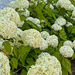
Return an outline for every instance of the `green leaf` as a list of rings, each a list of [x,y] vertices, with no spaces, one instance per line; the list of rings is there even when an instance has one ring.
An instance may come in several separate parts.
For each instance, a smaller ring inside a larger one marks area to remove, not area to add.
[[[62,64],[67,71],[71,73],[69,74],[73,74],[71,72],[71,64],[69,60],[64,58],[62,61]]]
[[[9,42],[10,41],[5,41],[5,43],[4,41],[2,45],[4,46],[4,47],[7,53],[8,52],[10,55],[11,51],[11,46]]]
[[[33,58],[27,58],[26,61],[29,65],[31,65],[35,64],[35,60],[34,62]]]
[[[24,60],[25,62],[26,57],[28,54],[30,50],[30,47],[24,46],[20,46],[18,50],[19,54],[19,58],[23,65],[24,65]]]
[[[26,75],[27,73],[27,71],[23,69],[21,73],[21,75]]]
[[[20,15],[20,20],[23,21],[27,18],[23,15]]]
[[[15,58],[11,58],[11,61],[12,65],[11,63],[13,70],[14,68],[17,69],[18,64],[18,60]]]
[[[75,33],[75,28],[73,28],[71,33]]]
[[[75,52],[72,57],[72,60],[75,59]]]

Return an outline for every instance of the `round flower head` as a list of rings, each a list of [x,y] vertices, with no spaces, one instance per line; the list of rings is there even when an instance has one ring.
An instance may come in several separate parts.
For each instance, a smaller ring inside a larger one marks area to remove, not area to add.
[[[0,53],[0,75],[10,75],[10,71],[9,60],[7,56],[5,56],[1,51]]]
[[[28,72],[27,75],[62,75],[61,66],[60,62],[58,61],[56,57],[52,56],[48,53],[44,52],[45,53],[41,53],[39,56],[39,57],[36,62],[35,65],[31,66],[31,67]]]
[[[64,42],[64,46],[71,46],[69,47],[73,48],[73,43],[69,40],[68,40]]]
[[[53,24],[51,27],[56,31],[61,30],[63,28],[57,24]]]
[[[15,9],[8,7],[6,9],[5,7],[2,11],[2,16],[1,17],[5,16],[6,18],[11,20],[12,21],[16,23],[18,23],[20,20],[19,14],[15,11]]]
[[[62,55],[63,56],[67,58],[68,57],[72,57],[74,53],[73,49],[69,46],[62,46],[59,50],[59,51]]]
[[[66,27],[73,26],[73,24],[69,22],[67,22]]]
[[[40,50],[46,50],[44,49],[48,48],[48,44],[46,40],[42,39],[43,41],[41,45],[40,46]]]
[[[35,48],[39,47],[42,43],[42,38],[40,32],[34,29],[28,29],[30,30],[25,30],[23,33],[22,39],[24,43],[25,46],[30,45],[30,46]]]
[[[61,16],[60,16],[56,19],[55,24],[57,24],[61,26],[65,25],[66,24],[66,20]]]
[[[22,9],[24,8],[28,8],[29,7],[29,3],[28,0],[17,0],[14,2],[10,2],[8,6],[10,7]]]
[[[16,24],[12,21],[8,19],[5,18],[7,17],[1,17],[0,20],[0,35],[1,35],[5,38],[9,39],[12,38],[17,35],[17,28]]]
[[[74,18],[75,16],[75,10],[73,10],[72,15]]]
[[[71,0],[58,0],[56,4],[57,8],[60,4],[61,8],[65,8],[67,10],[74,10],[74,5],[69,1]]]
[[[22,27],[24,23],[25,22],[20,20],[16,25],[18,26],[16,27]]]
[[[42,31],[41,34],[42,38],[46,39],[49,35],[50,34],[46,31]]]
[[[51,4],[50,3],[50,7],[53,11],[54,10],[54,6]]]
[[[46,40],[48,44],[48,46],[57,47],[58,45],[58,40],[57,36],[53,35],[49,36],[48,36]]]

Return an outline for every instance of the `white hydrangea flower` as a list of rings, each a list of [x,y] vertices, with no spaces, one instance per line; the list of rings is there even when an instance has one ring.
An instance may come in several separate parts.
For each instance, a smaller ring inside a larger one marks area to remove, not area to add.
[[[21,29],[17,28],[17,37],[16,35],[14,41],[14,45],[16,45],[18,47],[22,45],[24,45],[19,42],[17,41],[22,41],[22,39],[23,31]]]
[[[43,53],[42,53],[37,57],[39,57],[36,61],[35,65],[32,65],[27,74],[28,75],[62,75],[61,66],[60,62],[58,60],[55,56],[50,56],[50,54],[45,52]],[[41,56],[41,57],[40,58],[40,56]]]
[[[22,12],[18,14],[23,15],[27,17],[31,14],[30,13],[26,8],[25,11],[26,12]]]
[[[2,44],[4,41],[1,37],[0,40],[0,49],[3,49],[4,47]]]
[[[74,53],[74,50],[69,46],[62,46],[59,50],[59,51],[63,56],[67,58],[68,57],[72,57]]]
[[[40,46],[40,50],[46,50],[44,49],[48,48],[48,44],[46,40],[42,39],[43,41],[41,45]]]
[[[0,13],[1,15],[0,15],[2,17],[5,16],[7,18],[16,23],[18,23],[20,20],[19,14],[15,11],[15,9],[9,7],[5,8],[1,11],[1,13]],[[2,14],[1,14],[2,13]]]
[[[63,45],[66,46],[71,46],[69,47],[73,48],[73,44],[70,40],[66,40],[68,41],[65,41]]]
[[[74,25],[70,22],[67,22],[66,27],[72,26]]]
[[[57,8],[60,4],[61,8],[65,8],[67,10],[74,10],[74,5],[69,1],[71,0],[58,0],[56,4]]]
[[[50,35],[52,36],[48,36],[46,40],[48,44],[48,46],[50,46],[57,47],[58,45],[58,37],[54,35]]]
[[[75,41],[74,39],[73,44],[74,50],[75,48]]]
[[[12,38],[17,35],[17,28],[16,24],[12,21],[8,19],[5,18],[7,17],[1,17],[0,20],[0,35],[1,35],[5,38],[9,39]]]
[[[61,26],[57,24],[54,24],[50,27],[52,28],[56,31],[61,30],[63,28]]]
[[[28,0],[15,0],[17,1],[10,2],[8,6],[14,8],[20,8],[18,9],[28,8],[29,7],[29,3]]]
[[[72,16],[70,18],[75,21],[75,17],[74,19]]]
[[[74,18],[75,16],[75,10],[73,10],[72,15]]]
[[[10,68],[9,61],[8,57],[3,54],[3,52],[0,52],[0,75],[10,75]]]
[[[54,10],[54,6],[51,4],[50,3],[50,7],[53,11]]]
[[[60,16],[56,19],[55,24],[57,24],[61,26],[65,25],[66,24],[66,20],[61,16]]]
[[[50,34],[46,31],[42,31],[41,34],[42,38],[46,39],[49,35]]]
[[[40,20],[38,18],[28,17],[26,18],[27,22],[28,20],[32,22],[38,26],[39,27],[41,27],[40,22]]]
[[[42,43],[42,38],[40,32],[34,29],[28,29],[30,30],[25,30],[23,33],[22,39],[24,43],[25,46],[30,45],[32,47],[36,48],[40,47],[40,46]]]

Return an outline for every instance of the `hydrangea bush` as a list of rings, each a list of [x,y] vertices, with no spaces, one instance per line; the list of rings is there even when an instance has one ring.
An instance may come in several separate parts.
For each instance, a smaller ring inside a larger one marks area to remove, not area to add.
[[[68,75],[69,72],[72,75],[71,68],[71,60],[74,60],[75,56],[75,0],[29,0],[31,1],[25,0],[17,0],[9,3],[8,7],[5,8],[0,10],[0,75]]]

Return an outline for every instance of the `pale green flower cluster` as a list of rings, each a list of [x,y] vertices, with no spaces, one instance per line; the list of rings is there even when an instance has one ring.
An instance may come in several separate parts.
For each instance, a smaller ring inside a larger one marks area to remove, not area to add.
[[[28,75],[62,75],[61,66],[60,62],[58,60],[55,56],[52,56],[48,53],[44,52],[45,53],[41,53],[38,57],[38,58],[35,63],[35,65],[32,65],[27,74]]]
[[[24,43],[25,46],[30,45],[31,47],[38,48],[42,43],[42,38],[40,32],[34,29],[28,29],[30,30],[25,30],[23,33],[22,39]]]
[[[10,69],[9,60],[7,56],[5,56],[1,51],[0,53],[0,75],[10,75]]]
[[[28,0],[18,0],[10,2],[8,6],[16,9],[17,8],[21,9],[26,8],[30,7],[29,6],[29,4]]]

